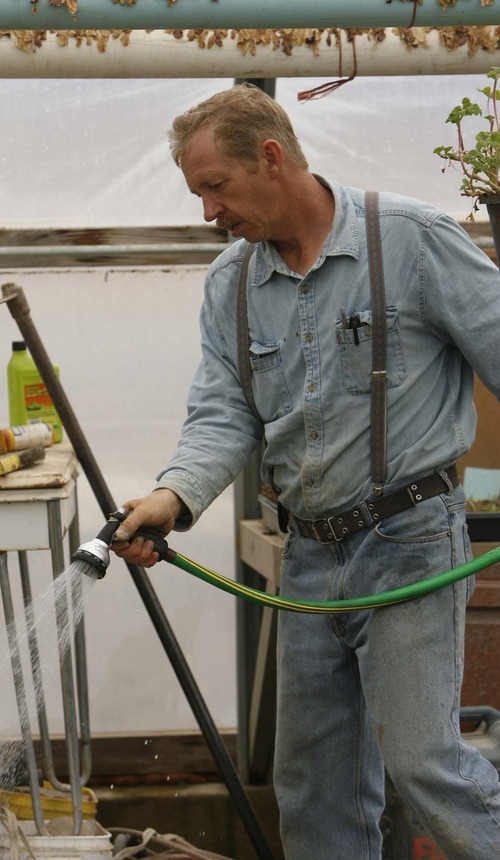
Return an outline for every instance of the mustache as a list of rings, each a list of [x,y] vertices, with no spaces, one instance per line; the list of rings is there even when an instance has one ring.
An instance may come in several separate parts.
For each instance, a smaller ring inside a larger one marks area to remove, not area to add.
[[[235,219],[230,220],[222,218],[218,218],[216,221],[216,227],[222,229],[231,230],[233,226],[237,223],[237,220]]]

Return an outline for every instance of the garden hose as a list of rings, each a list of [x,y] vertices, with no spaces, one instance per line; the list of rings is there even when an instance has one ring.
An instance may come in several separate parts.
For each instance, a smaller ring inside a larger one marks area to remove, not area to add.
[[[140,528],[130,540],[138,536],[152,541],[160,559],[166,561],[204,581],[235,596],[243,598],[263,606],[285,610],[313,614],[331,614],[383,607],[421,597],[466,578],[487,567],[500,561],[500,546],[456,568],[416,583],[373,595],[355,598],[332,600],[305,600],[289,598],[282,595],[273,595],[232,580],[193,561],[170,548],[163,534],[154,529]],[[72,561],[79,564],[82,572],[94,578],[103,578],[109,564],[109,546],[119,525],[126,517],[126,511],[121,508],[112,514],[104,527],[95,539],[81,546],[73,556]]]
[[[474,574],[478,571],[500,561],[500,546],[481,556],[453,569],[416,583],[373,595],[348,599],[317,601],[294,599],[279,595],[273,595],[231,580],[194,562],[169,548],[166,560],[185,571],[223,590],[261,605],[279,609],[312,614],[330,614],[383,607],[421,597]]]

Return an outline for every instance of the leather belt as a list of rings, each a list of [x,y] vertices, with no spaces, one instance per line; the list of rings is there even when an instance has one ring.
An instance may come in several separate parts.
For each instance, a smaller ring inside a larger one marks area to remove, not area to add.
[[[306,520],[287,512],[289,527],[304,537],[311,538],[325,544],[341,540],[361,529],[376,525],[380,520],[415,506],[419,503],[444,492],[449,492],[450,484],[454,489],[459,483],[456,465],[452,464],[430,475],[414,481],[402,488],[367,500],[345,511],[314,520]]]

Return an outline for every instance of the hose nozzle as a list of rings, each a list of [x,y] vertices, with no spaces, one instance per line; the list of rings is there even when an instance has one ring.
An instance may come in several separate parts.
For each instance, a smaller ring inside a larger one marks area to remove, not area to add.
[[[110,562],[109,546],[110,546],[115,532],[120,524],[126,517],[126,512],[124,508],[119,508],[116,512],[112,513],[105,525],[99,533],[93,540],[81,545],[71,558],[71,562],[82,562],[82,572],[94,578],[102,579],[105,575]]]
[[[127,513],[124,508],[119,508],[116,512],[112,513],[103,528],[94,539],[80,546],[72,557],[71,562],[82,562],[82,572],[93,578],[102,579],[105,575],[110,562],[109,548],[113,540],[114,535],[120,523],[126,519]],[[176,554],[169,548],[164,536],[164,532],[150,528],[141,528],[130,538],[131,542],[137,535],[153,541],[155,550],[161,560],[172,561]]]

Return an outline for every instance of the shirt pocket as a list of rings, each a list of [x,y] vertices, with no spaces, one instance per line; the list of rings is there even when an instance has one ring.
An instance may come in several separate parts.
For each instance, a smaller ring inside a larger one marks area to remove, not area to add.
[[[252,381],[256,405],[262,420],[266,422],[275,420],[291,412],[292,408],[292,402],[290,393],[286,383],[280,347],[280,343],[268,343],[252,342],[250,346],[250,364],[252,372]]]
[[[372,310],[365,310],[352,313],[351,319],[355,318],[360,323],[354,328],[345,328],[342,319],[336,319],[336,336],[340,354],[340,360],[344,385],[347,390],[354,395],[371,393],[372,355],[373,332],[372,325]],[[398,309],[389,305],[386,309],[387,354],[387,387],[392,388],[401,385],[407,375],[400,335],[398,321]]]

